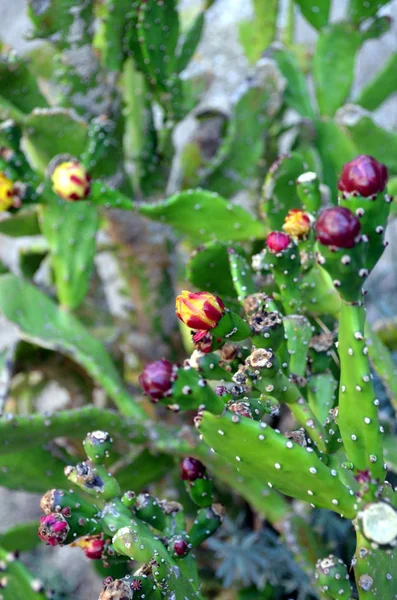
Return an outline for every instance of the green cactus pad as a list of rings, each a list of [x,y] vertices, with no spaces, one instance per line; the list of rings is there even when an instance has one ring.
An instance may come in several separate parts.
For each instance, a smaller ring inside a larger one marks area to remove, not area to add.
[[[219,418],[205,411],[200,426],[200,431],[205,441],[215,452],[235,466],[236,470],[249,477],[262,478],[284,494],[309,502],[319,507],[324,507],[349,517],[354,515],[355,498],[330,470],[323,463],[311,449],[304,449],[263,423],[259,423],[252,420],[229,413]]]

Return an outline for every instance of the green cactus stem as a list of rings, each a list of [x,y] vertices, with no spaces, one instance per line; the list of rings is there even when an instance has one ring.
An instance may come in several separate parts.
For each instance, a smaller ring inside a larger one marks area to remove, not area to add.
[[[327,437],[324,429],[305,400],[297,385],[284,374],[281,369],[277,358],[271,350],[260,349],[253,352],[246,360],[248,367],[248,374],[252,380],[255,387],[263,393],[276,398],[281,402],[286,403],[297,420],[306,430],[309,436],[317,445],[322,452],[328,452],[325,441]]]
[[[199,428],[204,440],[219,456],[227,460],[231,465],[235,465],[236,470],[244,476],[263,479],[268,482],[269,487],[274,487],[285,494],[311,503],[316,506],[327,508],[343,515],[347,518],[353,518],[355,513],[355,499],[348,489],[338,480],[336,471],[329,470],[310,447],[306,449],[296,444],[268,426],[229,412],[220,418],[204,411]]]
[[[22,562],[18,560],[16,555],[7,551],[0,547],[0,596],[5,600],[17,600],[21,599],[28,600],[46,600],[48,597],[46,593],[42,582],[34,577],[23,564]]]
[[[229,248],[228,252],[230,268],[232,279],[238,298],[239,302],[243,303],[244,300],[249,296],[256,293],[256,286],[254,280],[254,275],[245,257],[234,251],[234,248]]]
[[[341,366],[340,390],[339,394],[338,423],[347,457],[353,463],[355,472],[369,472],[375,485],[371,484],[372,494],[376,494],[377,485],[385,480],[382,443],[378,412],[379,401],[375,398],[364,331],[365,319],[365,312],[362,305],[342,303],[339,327],[338,348]]]
[[[322,199],[321,196],[319,179],[315,173],[310,171],[301,174],[297,179],[297,193],[304,210],[315,215],[320,208]]]
[[[222,506],[218,504],[213,504],[212,506],[205,508],[201,508],[198,512],[194,522],[189,532],[189,541],[193,548],[198,546],[209,537],[214,534],[223,522],[224,510]]]
[[[309,344],[313,333],[311,324],[306,317],[298,315],[289,315],[283,318],[283,321],[289,357],[289,371],[290,373],[303,378],[306,374],[307,359],[309,348]]]
[[[332,554],[324,558],[319,559],[316,566],[315,579],[320,589],[325,595],[325,597],[334,600],[340,599],[343,600],[350,600],[351,596],[351,588],[349,580],[349,576],[347,568],[343,561]]]

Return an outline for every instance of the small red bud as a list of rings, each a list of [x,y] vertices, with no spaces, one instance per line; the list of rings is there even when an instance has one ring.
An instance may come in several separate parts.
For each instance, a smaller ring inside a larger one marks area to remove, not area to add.
[[[94,560],[99,560],[102,556],[105,544],[104,540],[102,539],[100,535],[96,535],[92,536],[86,536],[78,540],[71,545],[76,546],[82,548],[87,558]]]
[[[338,182],[338,189],[343,192],[350,193],[355,193],[365,197],[375,195],[383,191],[386,185],[388,177],[387,167],[371,156],[365,155],[360,155],[344,165],[341,176]]]
[[[173,364],[167,360],[158,360],[146,365],[143,371],[139,377],[139,382],[144,392],[155,402],[163,398],[169,391],[171,387],[173,379]]]
[[[181,539],[174,541],[173,547],[175,554],[179,556],[184,556],[187,554],[188,550],[188,545],[186,541],[182,539]]]
[[[206,470],[205,466],[198,460],[192,457],[187,457],[181,462],[180,467],[181,479],[187,481],[193,482],[197,479],[204,477]]]
[[[66,520],[62,514],[58,513],[51,513],[40,518],[39,523],[38,535],[42,541],[49,545],[54,546],[63,544],[69,534],[70,528]]]
[[[269,250],[273,253],[278,253],[282,252],[287,249],[291,242],[291,238],[286,234],[282,232],[275,231],[270,233],[266,240],[266,245]]]
[[[317,235],[316,237],[322,245],[333,246],[337,248],[350,248],[354,247],[356,238],[360,232],[360,223],[358,219],[349,209],[339,206],[326,209],[321,213],[315,225]]]

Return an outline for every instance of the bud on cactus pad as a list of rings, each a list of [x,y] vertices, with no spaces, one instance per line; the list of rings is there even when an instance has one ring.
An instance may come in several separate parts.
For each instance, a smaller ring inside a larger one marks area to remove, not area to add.
[[[344,165],[341,176],[338,182],[338,189],[344,193],[356,195],[360,195],[366,197],[376,195],[384,190],[387,182],[388,174],[386,166],[379,162],[371,156],[365,155],[360,155]]]
[[[93,560],[97,560],[101,559],[105,545],[104,541],[100,535],[93,536],[86,536],[76,541],[71,545],[82,548],[87,558]]]
[[[13,182],[7,178],[4,174],[0,172],[0,212],[6,210],[12,206],[14,201],[13,186]]]
[[[51,177],[53,185],[53,191],[65,200],[70,201],[83,200],[90,194],[90,178],[84,167],[77,161],[70,160],[62,163],[55,167]]]
[[[173,364],[167,360],[158,360],[146,365],[143,371],[139,377],[139,382],[144,392],[150,397],[153,402],[156,402],[164,397],[170,390],[174,376],[173,373]]]
[[[282,232],[275,231],[270,233],[266,240],[266,246],[272,253],[276,254],[281,253],[288,248],[291,242],[291,238],[287,234]]]
[[[192,457],[187,457],[181,462],[180,466],[181,480],[188,481],[192,482],[199,478],[205,477],[206,470],[205,466],[198,460]]]
[[[175,537],[171,539],[169,544],[171,550],[176,557],[183,557],[187,555],[189,549],[188,544],[185,539],[184,539],[180,536],[175,536]]]
[[[179,319],[187,326],[195,330],[208,330],[215,327],[223,315],[224,305],[221,299],[208,292],[196,292],[183,291],[176,299],[176,313]]]
[[[38,535],[42,541],[49,545],[54,546],[63,544],[66,540],[68,536],[70,528],[65,518],[59,513],[51,513],[40,518],[39,523]]]
[[[311,226],[310,219],[307,213],[302,210],[298,209],[291,209],[288,213],[285,219],[283,227],[284,232],[289,235],[293,239],[301,239],[305,238],[309,234]]]
[[[324,210],[320,215],[315,225],[317,236],[316,236],[320,243],[326,246],[333,246],[337,248],[351,248],[355,246],[356,239],[360,232],[360,223],[358,219],[349,209],[342,207],[333,207]]]

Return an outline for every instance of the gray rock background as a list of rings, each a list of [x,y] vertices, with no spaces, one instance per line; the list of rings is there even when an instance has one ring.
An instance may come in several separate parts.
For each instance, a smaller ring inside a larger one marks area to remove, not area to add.
[[[236,23],[252,15],[252,8],[249,0],[218,0],[208,12],[206,31],[195,62],[189,70],[210,70],[215,74],[214,94],[228,102],[228,98],[246,75],[247,63],[238,42]],[[79,549],[54,549],[41,547],[29,559],[30,564],[38,575],[69,592],[74,600],[92,600],[98,596],[101,581],[88,566]],[[397,0],[394,0],[381,11],[395,18],[391,30],[379,40],[367,42],[358,57],[354,89],[359,89],[383,64],[389,54],[396,50],[397,30]],[[29,29],[25,0],[0,0],[0,36],[3,41],[21,52],[28,51],[32,44],[23,38]],[[37,519],[40,514],[38,496],[21,492],[10,492],[0,487],[0,531],[19,521]],[[383,315],[390,295],[395,294],[397,279],[394,264],[397,250],[395,226],[390,226],[389,233],[390,245],[372,277],[376,292],[381,288],[385,299],[382,305],[371,305],[370,318],[378,318]],[[383,127],[397,129],[397,103],[395,95],[376,112],[376,118]],[[296,33],[298,43],[314,44],[317,34],[302,18],[298,17]],[[336,20],[344,16],[346,0],[334,0],[332,18]],[[8,241],[5,247],[5,239],[0,237],[0,256],[10,261],[12,252]],[[54,390],[41,398],[40,405],[43,410],[47,409],[49,400],[54,407]],[[0,321],[0,342],[15,334]],[[201,0],[181,0],[182,6],[187,12]],[[107,262],[101,259],[98,268],[106,270]]]

